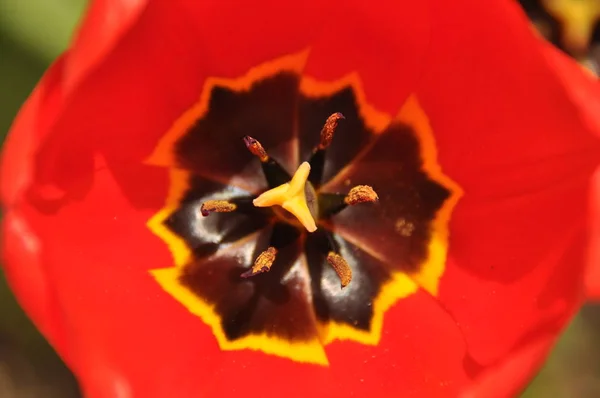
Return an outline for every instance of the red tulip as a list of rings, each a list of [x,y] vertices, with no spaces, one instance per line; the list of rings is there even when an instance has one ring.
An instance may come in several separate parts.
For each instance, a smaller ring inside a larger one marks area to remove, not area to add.
[[[502,0],[450,2],[255,2],[246,8],[235,2],[96,0],[69,50],[50,68],[18,116],[6,143],[2,165],[3,249],[7,278],[24,308],[78,376],[87,397],[310,396],[511,396],[521,389],[540,366],[559,333],[583,301],[584,280],[591,289],[600,278],[592,266],[599,264],[598,165],[600,161],[600,88],[579,67],[536,37],[516,4]],[[313,215],[317,231],[309,234],[284,210],[254,207],[249,199],[284,182],[305,159],[311,159],[310,190],[320,207]],[[371,202],[350,206],[344,194],[357,184],[372,185]],[[344,113],[330,144],[318,134],[329,114]]]

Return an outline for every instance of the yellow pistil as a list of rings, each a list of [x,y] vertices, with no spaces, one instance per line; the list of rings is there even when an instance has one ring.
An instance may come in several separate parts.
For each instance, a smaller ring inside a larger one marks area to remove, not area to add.
[[[295,216],[298,220],[309,232],[313,232],[317,229],[315,221],[308,207],[305,194],[305,185],[309,175],[311,168],[309,162],[303,162],[293,176],[290,182],[281,185],[265,192],[252,201],[255,207],[268,207],[276,205],[280,206]]]

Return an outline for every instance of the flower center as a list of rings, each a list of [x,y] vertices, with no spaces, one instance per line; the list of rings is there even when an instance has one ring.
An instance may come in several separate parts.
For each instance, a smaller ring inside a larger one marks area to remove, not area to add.
[[[339,112],[331,115],[326,121],[321,131],[319,144],[313,149],[310,159],[302,163],[291,178],[276,160],[271,158],[258,140],[249,136],[244,136],[244,142],[249,151],[259,159],[270,189],[252,200],[254,207],[273,207],[275,216],[280,220],[296,226],[300,225],[310,233],[317,231],[317,220],[329,218],[349,205],[377,202],[378,197],[372,187],[364,185],[355,186],[347,194],[331,193],[321,193],[319,188],[323,174],[326,150],[329,146],[340,121],[345,117]],[[242,279],[270,271],[276,260],[278,252],[286,244],[290,244],[290,239],[283,239],[273,236],[267,249],[260,253],[249,270],[241,274]],[[345,259],[341,256],[332,236],[328,233],[328,248],[327,261],[340,278],[342,289],[352,281],[352,271]],[[201,214],[206,217],[212,212],[220,212],[227,213],[236,211],[238,207],[236,203],[222,200],[217,201],[211,200],[201,204]]]
[[[160,287],[211,328],[221,350],[250,349],[300,362],[327,365],[329,360],[323,347],[338,339],[375,346],[380,341],[386,310],[422,287],[435,296],[444,269],[450,213],[462,191],[442,172],[436,160],[435,141],[425,113],[414,96],[409,97],[394,118],[368,104],[357,74],[326,82],[302,74],[307,54],[302,53],[267,62],[236,78],[209,78],[197,103],[181,116],[158,144],[148,163],[169,168],[171,185],[165,204],[148,222],[148,228],[166,243],[173,256],[172,266],[149,270]],[[264,192],[291,182],[293,172],[305,159],[311,167],[304,188],[304,199],[317,229],[312,233],[291,213],[280,205],[257,207],[252,203]],[[247,136],[244,147],[238,139],[247,134],[259,138],[264,146]],[[382,200],[372,205],[352,206],[364,200],[373,202],[379,196]],[[342,112],[346,119],[330,116]]]

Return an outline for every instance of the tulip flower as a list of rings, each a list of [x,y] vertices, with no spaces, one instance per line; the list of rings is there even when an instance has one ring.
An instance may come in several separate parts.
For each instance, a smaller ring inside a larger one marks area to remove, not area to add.
[[[536,36],[516,3],[502,0],[462,1],[287,2],[264,0],[251,3],[172,0],[94,0],[69,49],[49,69],[17,117],[4,147],[1,168],[1,193],[5,212],[2,239],[5,274],[22,306],[77,376],[87,398],[115,397],[308,396],[506,397],[518,393],[536,372],[561,331],[598,283],[598,166],[600,162],[600,92],[596,82],[575,63]]]

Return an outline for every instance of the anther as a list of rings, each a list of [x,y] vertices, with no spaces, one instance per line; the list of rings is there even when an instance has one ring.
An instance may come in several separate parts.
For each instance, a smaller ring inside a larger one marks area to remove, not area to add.
[[[325,155],[326,149],[331,143],[336,130],[338,129],[339,121],[346,118],[341,113],[337,112],[328,117],[320,133],[320,142],[314,149],[309,161],[312,169],[308,180],[316,189],[321,185],[323,177],[325,161]]]
[[[200,210],[202,215],[206,217],[212,212],[221,213],[226,213],[235,211],[237,209],[237,205],[228,201],[222,200],[209,200],[201,204]]]
[[[337,112],[328,117],[321,131],[320,136],[320,142],[316,150],[324,150],[330,145],[340,120],[345,118],[342,113]]]
[[[332,251],[328,252],[327,260],[329,264],[330,264],[337,274],[340,280],[342,289],[346,287],[350,283],[352,279],[352,271],[346,260],[339,254]]]
[[[282,184],[289,180],[291,178],[289,175],[277,161],[268,155],[266,151],[260,142],[254,138],[249,136],[244,136],[243,139],[247,149],[261,161],[263,172],[270,188],[273,188]]]
[[[243,139],[246,146],[251,153],[259,158],[261,162],[266,163],[269,159],[269,157],[265,150],[259,141],[252,137],[248,136],[244,136]]]
[[[375,202],[379,199],[377,193],[373,189],[373,188],[367,185],[360,185],[353,187],[344,199],[344,203],[348,205],[354,205],[362,203],[371,203]]]
[[[351,206],[362,203],[372,203],[378,201],[378,196],[371,186],[364,185],[354,186],[346,195],[338,193],[329,193],[321,192],[319,193],[318,204],[319,213],[320,217],[325,218],[335,215],[350,205]]]
[[[270,247],[261,253],[256,259],[251,269],[243,273],[240,277],[247,278],[261,273],[268,272],[276,259],[277,251],[274,247]]]

